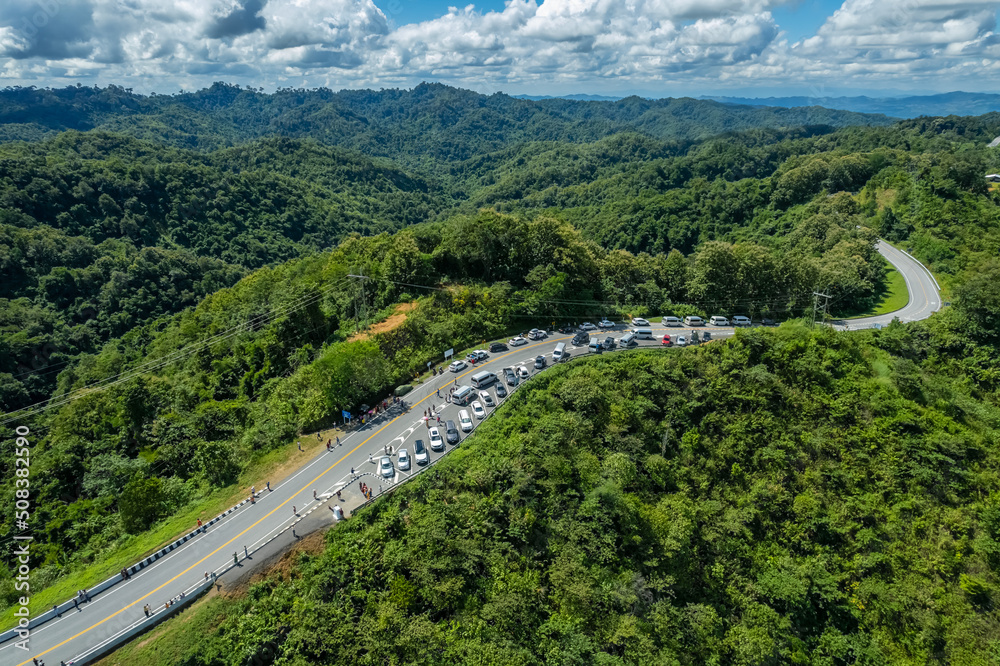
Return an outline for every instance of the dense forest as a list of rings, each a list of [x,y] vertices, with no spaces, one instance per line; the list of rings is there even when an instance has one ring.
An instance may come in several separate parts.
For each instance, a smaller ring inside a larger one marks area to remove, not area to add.
[[[234,483],[241,471],[271,449],[403,384],[444,348],[457,348],[550,322],[605,316],[745,314],[789,319],[811,310],[813,290],[829,293],[836,314],[864,309],[885,289],[885,265],[873,246],[879,236],[913,249],[952,291],[957,307],[927,322],[851,338],[788,328],[742,335],[734,342],[670,357],[639,356],[562,370],[509,405],[505,425],[482,433],[482,468],[447,467],[454,505],[439,515],[423,505],[439,488],[426,479],[332,538],[326,555],[302,567],[301,585],[335,586],[353,597],[310,597],[313,612],[378,627],[352,648],[310,633],[267,634],[263,618],[287,613],[295,587],[267,585],[218,633],[189,662],[226,664],[234,641],[262,655],[310,654],[304,663],[399,661],[593,662],[748,663],[766,643],[779,663],[816,655],[831,663],[939,660],[972,663],[995,634],[993,561],[996,429],[1000,199],[982,176],[1000,169],[1000,153],[984,146],[1000,131],[1000,115],[898,121],[813,110],[753,115],[689,100],[531,101],[425,85],[410,91],[255,91],[224,85],[186,95],[142,97],[121,89],[0,90],[0,219],[0,410],[7,413],[53,398],[54,408],[24,417],[36,434],[33,586],[93,564],[176,512]],[[459,545],[435,570],[448,589],[422,584],[417,533],[399,527],[401,519],[432,530],[460,528]],[[364,542],[396,553],[363,576],[328,563]],[[406,322],[389,333],[358,339],[361,317],[384,318],[406,303]],[[516,633],[504,628],[523,612],[510,605],[531,580],[539,595]],[[955,612],[953,623],[915,609],[929,594]],[[9,484],[11,430],[0,437],[0,470]],[[610,393],[591,373],[620,377],[627,391]],[[0,570],[0,608],[14,599],[12,580]],[[502,476],[520,490],[500,498],[490,490]],[[460,512],[472,505],[497,509],[468,523]],[[2,492],[0,506],[8,532],[13,493]],[[686,515],[683,535],[661,516]],[[635,394],[645,381],[664,388],[644,397]],[[349,273],[370,276],[363,294]],[[561,433],[531,453],[524,445]]]

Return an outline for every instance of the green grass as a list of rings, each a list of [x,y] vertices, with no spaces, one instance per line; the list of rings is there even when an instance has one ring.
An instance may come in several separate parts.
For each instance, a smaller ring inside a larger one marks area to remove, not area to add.
[[[889,264],[886,274],[886,287],[880,298],[873,307],[861,312],[850,312],[843,316],[844,319],[850,319],[888,314],[904,308],[910,299],[903,276]]]
[[[61,577],[44,589],[32,589],[30,609],[33,615],[39,614],[57,603],[62,603],[73,597],[78,589],[86,589],[107,579],[126,566],[130,566],[195,528],[199,517],[205,522],[248,496],[250,484],[262,488],[266,480],[277,481],[278,477],[272,475],[295,456],[299,456],[302,464],[309,459],[323,443],[314,437],[304,436],[297,440],[263,454],[249,463],[235,484],[214,491],[184,508],[174,515],[160,521],[152,529],[97,555],[93,563],[72,571]],[[0,615],[0,630],[4,630],[17,624],[12,605]],[[298,452],[296,442],[302,440],[304,452]]]

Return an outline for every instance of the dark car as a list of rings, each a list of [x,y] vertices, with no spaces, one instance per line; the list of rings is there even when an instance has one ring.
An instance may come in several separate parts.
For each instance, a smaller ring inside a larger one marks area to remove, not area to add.
[[[603,344],[603,349],[608,350],[612,350],[616,348],[616,340],[612,337],[607,337]]]
[[[493,342],[489,348],[489,352],[494,353],[508,351],[507,345],[501,342]]]
[[[506,397],[508,393],[507,389],[503,384],[498,382],[495,386],[495,391],[498,399],[502,399]]]
[[[567,324],[560,327],[556,330],[560,333],[567,334],[577,332],[577,327]]]
[[[545,356],[540,355],[535,358],[534,364],[535,369],[541,369],[546,367],[547,364]]]
[[[705,331],[701,333],[702,337],[702,341],[705,342],[709,341],[712,339],[710,331]]]
[[[446,440],[448,444],[457,444],[460,440],[460,435],[455,423],[453,420],[447,420],[445,425],[446,435]]]
[[[517,386],[519,381],[517,376],[512,367],[507,367],[502,371],[504,371],[505,379],[508,385],[512,387]]]
[[[575,346],[585,346],[589,345],[590,339],[589,333],[585,331],[581,331],[574,336],[571,343]]]
[[[765,317],[766,318],[762,318],[761,323],[762,326],[775,326],[776,324],[775,320],[771,318]]]

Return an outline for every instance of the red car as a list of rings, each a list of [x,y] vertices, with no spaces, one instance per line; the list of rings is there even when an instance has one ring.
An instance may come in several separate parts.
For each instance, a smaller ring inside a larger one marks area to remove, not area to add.
[[[672,346],[672,342],[669,334],[665,334],[662,339],[662,344],[666,346]]]

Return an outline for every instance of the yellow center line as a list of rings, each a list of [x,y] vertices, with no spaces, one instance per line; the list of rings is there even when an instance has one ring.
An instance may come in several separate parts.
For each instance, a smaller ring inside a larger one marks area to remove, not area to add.
[[[317,483],[320,479],[373,438],[380,434],[387,428],[405,415],[405,413],[394,418],[347,453],[282,503],[238,534],[187,568],[142,597],[92,625],[43,652],[34,656],[41,657],[87,633],[148,598],[190,571],[251,530],[263,521],[291,502],[293,498]],[[429,395],[413,404],[414,408],[436,393]],[[455,379],[460,379],[475,371],[475,366],[470,370]],[[16,666],[25,666],[31,663],[31,658],[22,662]],[[547,343],[541,342],[534,345],[525,346],[525,350]],[[510,350],[505,356],[515,352]],[[498,360],[503,357],[499,356],[493,360]],[[481,364],[486,366],[489,360]]]

